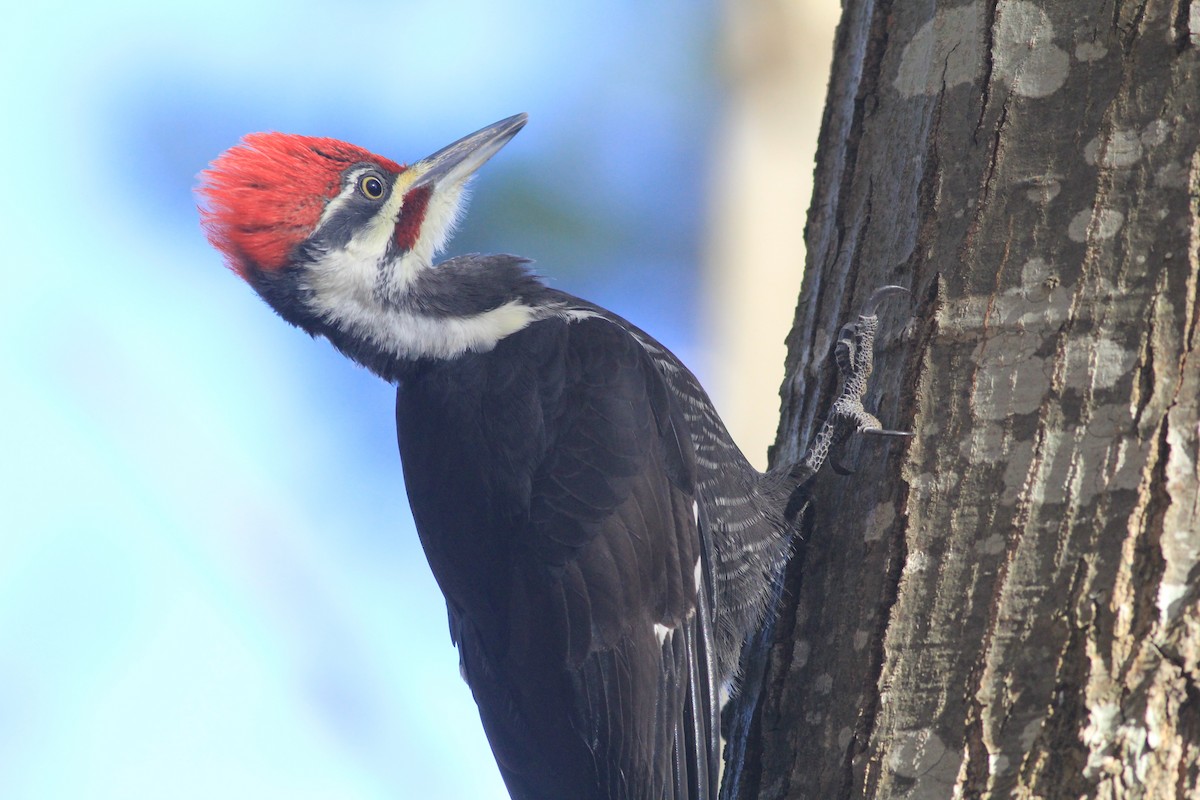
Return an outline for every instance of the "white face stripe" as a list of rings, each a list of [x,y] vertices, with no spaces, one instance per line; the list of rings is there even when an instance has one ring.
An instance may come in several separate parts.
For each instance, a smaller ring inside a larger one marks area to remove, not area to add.
[[[409,188],[419,176],[402,172],[395,180],[391,194],[372,219],[356,231],[344,248],[330,253],[310,265],[308,273],[312,309],[332,325],[374,342],[377,346],[400,357],[450,358],[468,351],[489,351],[499,340],[529,325],[536,317],[535,310],[517,301],[468,317],[435,317],[404,309],[402,299],[413,280],[424,270],[432,267],[432,258],[449,236],[464,204],[467,176],[433,185],[415,247],[389,262],[385,260]],[[325,207],[317,228],[327,223],[357,190],[357,179],[373,168],[365,166],[350,172],[346,187]]]
[[[401,298],[421,271],[432,267],[434,255],[443,247],[461,216],[467,198],[466,185],[471,176],[448,177],[429,187],[430,194],[416,241],[411,249],[390,261],[385,260],[399,219],[402,213],[406,194],[421,176],[413,171],[404,171],[395,178],[390,195],[373,217],[357,230],[343,250],[329,254],[310,268],[310,285],[316,297],[316,307],[330,320],[358,316],[373,304],[368,299],[373,292],[380,291],[388,298]],[[365,165],[348,173],[345,187],[325,206],[316,228],[319,232],[355,194],[359,177],[375,168]]]
[[[358,179],[366,172],[373,168],[364,166],[354,170],[347,175],[347,183],[337,195],[327,203],[319,219],[314,232],[319,231],[356,192]]]
[[[402,181],[402,174],[395,182],[391,193],[372,218],[357,231],[342,250],[329,254],[312,265],[309,271],[309,284],[317,299],[318,309],[327,312],[333,309],[366,303],[369,295],[373,292],[404,202],[404,193],[409,181]],[[376,169],[368,165],[350,171],[346,185],[337,196],[327,203],[315,230],[320,231],[357,192],[357,181],[363,174]]]
[[[467,186],[476,168],[502,146],[502,142],[457,165],[453,170],[428,183],[421,183],[425,171],[420,162],[395,176],[390,193],[375,215],[358,229],[344,247],[325,254],[309,264],[306,277],[309,307],[327,323],[400,358],[451,358],[470,351],[481,352],[492,349],[502,339],[545,317],[557,316],[572,322],[596,316],[591,310],[560,307],[534,309],[518,300],[466,317],[433,316],[409,307],[406,299],[411,287],[424,270],[433,268],[433,258],[444,245],[461,216],[468,195]],[[415,187],[428,187],[430,192],[416,241],[408,251],[388,256],[407,195]],[[316,230],[329,223],[358,191],[358,179],[376,167],[365,164],[346,173],[344,188],[326,204]]]

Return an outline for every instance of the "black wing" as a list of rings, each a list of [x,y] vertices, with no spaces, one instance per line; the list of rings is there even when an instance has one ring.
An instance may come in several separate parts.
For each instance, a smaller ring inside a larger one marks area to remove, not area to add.
[[[464,669],[510,793],[519,800],[715,799],[718,772],[716,674],[712,641],[711,582],[697,518],[694,458],[684,418],[672,401],[660,372],[639,344],[616,323],[596,318],[577,322],[545,321],[507,340],[474,368],[481,387],[479,437],[496,445],[475,450],[474,460],[489,463],[478,478],[488,502],[470,514],[490,516],[489,529],[478,526],[473,539],[504,576],[465,577],[473,569],[445,558],[438,525],[471,523],[461,512],[456,523],[426,510],[414,495],[414,511],[430,560],[447,595]],[[402,452],[406,450],[405,421],[400,419]],[[415,465],[406,453],[406,481]]]

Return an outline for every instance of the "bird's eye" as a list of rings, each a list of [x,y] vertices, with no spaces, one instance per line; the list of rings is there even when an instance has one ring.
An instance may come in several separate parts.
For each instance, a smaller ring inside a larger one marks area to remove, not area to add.
[[[378,200],[383,197],[385,190],[383,181],[378,177],[374,175],[365,175],[359,181],[358,188],[364,196],[371,200]]]

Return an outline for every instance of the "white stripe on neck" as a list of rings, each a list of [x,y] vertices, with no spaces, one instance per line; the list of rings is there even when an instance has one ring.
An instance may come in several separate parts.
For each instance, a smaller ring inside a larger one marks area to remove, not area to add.
[[[394,293],[396,284],[406,287],[421,269],[411,253],[390,266],[393,278],[382,293],[377,283],[381,270],[376,253],[381,252],[368,237],[354,237],[345,249],[327,254],[309,267],[307,276],[311,293],[309,305],[325,322],[354,337],[368,341],[385,352],[404,359],[430,358],[449,359],[470,351],[483,352],[493,349],[500,340],[526,327],[537,319],[546,316],[546,309],[539,310],[515,300],[483,312],[465,316],[438,316],[405,307],[402,293]]]
[[[502,339],[525,328],[541,316],[537,310],[516,300],[486,311],[468,316],[435,316],[407,308],[382,305],[373,298],[365,305],[356,299],[332,305],[323,303],[316,309],[329,324],[350,335],[370,342],[382,350],[402,359],[450,359],[468,352],[485,352],[494,348]]]

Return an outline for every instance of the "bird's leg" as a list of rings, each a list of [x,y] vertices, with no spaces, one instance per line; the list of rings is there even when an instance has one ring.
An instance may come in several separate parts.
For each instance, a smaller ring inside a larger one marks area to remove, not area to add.
[[[889,295],[908,292],[904,287],[888,285],[875,290],[864,306],[857,320],[842,327],[835,351],[835,357],[843,383],[842,389],[800,463],[790,473],[803,486],[819,471],[834,449],[854,433],[887,437],[909,437],[912,433],[884,429],[879,420],[865,409],[862,402],[873,367],[874,342],[878,324],[877,310],[880,303]],[[847,470],[833,458],[832,465],[836,472],[847,474],[853,470]],[[790,509],[796,502],[789,502]]]

